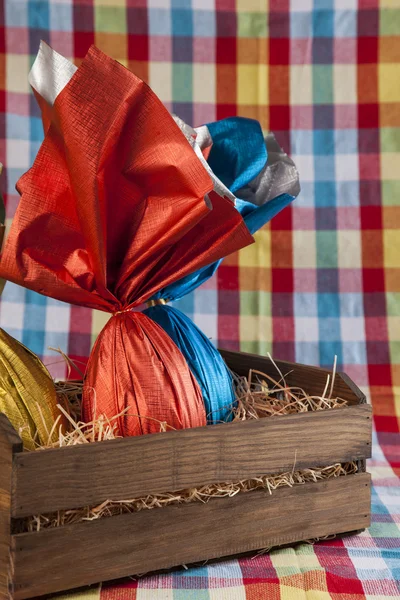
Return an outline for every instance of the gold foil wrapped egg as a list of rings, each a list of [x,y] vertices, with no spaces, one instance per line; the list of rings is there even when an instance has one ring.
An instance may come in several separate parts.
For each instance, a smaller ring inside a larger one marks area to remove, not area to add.
[[[59,428],[64,426],[64,421],[57,406],[57,399],[55,386],[50,374],[38,357],[22,344],[0,328],[0,411],[6,415],[21,438],[25,449],[33,450],[38,446],[46,446],[57,441],[59,434]],[[59,417],[57,426],[54,424]]]

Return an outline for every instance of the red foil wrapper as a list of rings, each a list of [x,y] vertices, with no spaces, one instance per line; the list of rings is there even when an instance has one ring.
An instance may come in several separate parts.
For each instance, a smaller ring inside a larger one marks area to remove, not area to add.
[[[114,313],[97,339],[88,362],[84,385],[83,416],[87,422],[103,413],[109,420],[117,415],[117,434],[135,435],[160,431],[160,420],[175,428],[206,425],[206,418],[201,393],[181,353],[166,333],[145,315],[130,310],[170,283],[254,241],[231,200],[213,192],[213,182],[170,114],[147,85],[123,66],[92,47],[80,66],[51,103],[36,92],[43,115],[45,137],[32,168],[16,183],[21,199],[1,258],[0,276],[55,299]]]

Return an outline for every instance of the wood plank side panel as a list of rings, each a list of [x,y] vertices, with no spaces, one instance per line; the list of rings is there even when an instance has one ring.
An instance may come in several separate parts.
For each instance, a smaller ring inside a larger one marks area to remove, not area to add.
[[[12,452],[9,445],[3,438],[0,431],[0,599],[3,600],[8,597],[9,579],[10,540],[10,531],[11,497],[10,493],[11,485]]]
[[[348,476],[289,488],[281,488],[270,495],[264,490],[240,494],[232,498],[216,499],[206,504],[198,503],[142,511],[137,513],[30,534],[20,534],[12,537],[15,554],[15,600],[22,600],[27,597],[51,593],[79,586],[131,575],[259,549],[337,533],[343,533],[368,526],[370,517],[370,478],[368,474]]]
[[[12,591],[12,567],[10,557],[11,533],[11,484],[13,453],[22,450],[22,443],[7,418],[4,414],[0,414],[0,599],[3,600],[9,598]]]
[[[371,406],[360,405],[329,411],[322,411],[283,416],[266,419],[171,432],[65,448],[18,455],[14,462],[14,484],[12,508],[13,518],[96,504],[108,499],[119,500],[143,496],[147,494],[169,492],[216,482],[237,481],[266,474],[304,468],[357,460],[371,455]]]
[[[296,386],[302,388],[311,395],[321,395],[324,390],[328,375],[331,371],[318,367],[299,364],[274,359],[276,364],[284,375],[286,383],[290,386]],[[236,352],[220,349],[221,354],[228,365],[231,369],[240,375],[247,375],[250,369],[255,369],[263,372],[277,380],[281,379],[273,363],[267,358],[253,354]],[[336,375],[334,383],[333,395],[345,399],[351,404],[365,403],[365,396],[353,382],[345,375],[340,373]]]

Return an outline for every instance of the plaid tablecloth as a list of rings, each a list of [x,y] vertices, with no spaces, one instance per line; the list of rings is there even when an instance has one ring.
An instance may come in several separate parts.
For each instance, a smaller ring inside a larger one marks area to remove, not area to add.
[[[0,9],[0,159],[6,166],[5,190],[9,220],[18,202],[14,183],[31,164],[43,136],[37,107],[28,87],[27,74],[41,38],[78,64],[92,42],[147,80],[170,109],[193,125],[232,115],[259,118],[264,128],[274,130],[281,145],[294,157],[300,171],[303,191],[297,201],[257,235],[257,244],[227,259],[214,279],[178,304],[222,347],[262,353],[269,351],[279,358],[329,366],[337,353],[339,364],[372,398],[376,431],[373,463],[373,525],[369,531],[357,537],[276,551],[252,560],[234,561],[103,588],[102,599],[124,598],[153,600],[324,599],[400,598],[400,449],[400,43],[400,0],[95,0],[1,0]],[[0,308],[0,325],[43,357],[56,375],[64,375],[64,365],[47,347],[58,347],[83,363],[107,316],[56,302],[7,283]],[[92,589],[86,596],[98,596],[99,592]]]

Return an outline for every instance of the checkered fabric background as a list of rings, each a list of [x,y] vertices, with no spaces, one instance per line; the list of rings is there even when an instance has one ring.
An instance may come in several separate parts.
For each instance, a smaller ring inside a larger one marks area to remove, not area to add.
[[[168,108],[193,125],[234,115],[258,118],[265,130],[275,130],[279,142],[297,163],[303,190],[296,202],[256,235],[258,243],[227,259],[214,279],[177,304],[221,347],[264,353],[270,350],[276,358],[331,366],[335,353],[342,368],[373,398],[376,432],[375,458],[371,464],[374,476],[374,524],[370,531],[356,538],[279,551],[252,561],[237,561],[104,589],[101,596],[146,599],[248,599],[400,598],[399,575],[400,555],[400,487],[396,475],[400,474],[400,167],[400,0],[114,0],[0,0],[0,160],[7,166],[3,182],[9,222],[18,203],[15,182],[32,163],[43,137],[38,109],[28,86],[27,75],[41,38],[78,64],[92,42],[149,82]],[[54,301],[7,283],[0,306],[0,325],[43,357],[55,375],[63,376],[65,367],[47,347],[59,347],[72,357],[84,361],[108,315]]]

